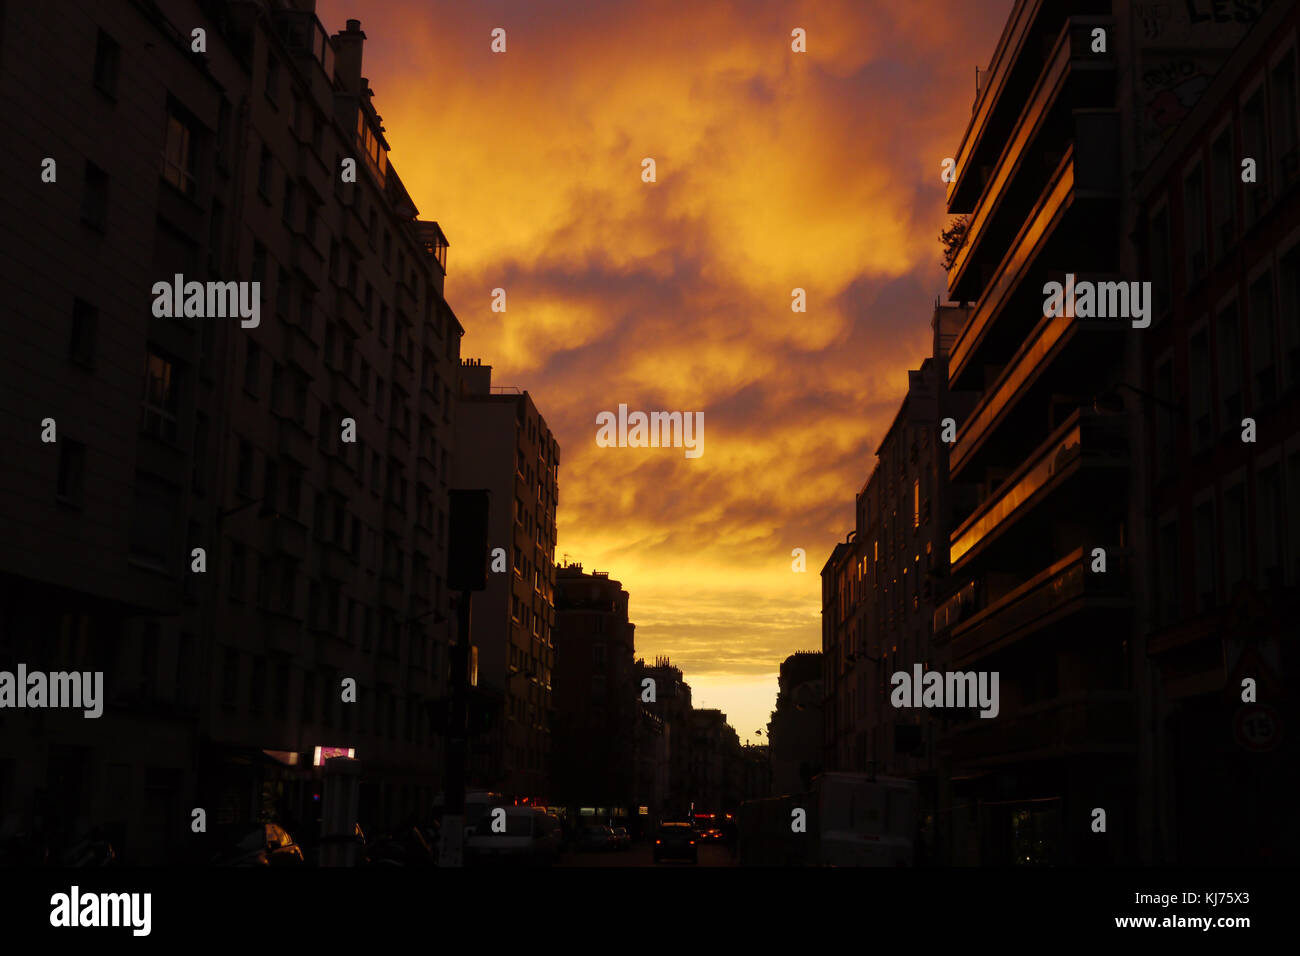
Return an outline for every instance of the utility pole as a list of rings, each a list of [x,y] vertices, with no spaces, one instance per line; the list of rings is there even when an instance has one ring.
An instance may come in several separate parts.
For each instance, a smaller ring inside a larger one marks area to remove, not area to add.
[[[488,490],[450,490],[450,511],[447,580],[449,588],[459,592],[457,603],[457,641],[448,649],[451,668],[450,709],[447,737],[443,815],[439,865],[455,867],[463,864],[466,762],[468,754],[468,699],[471,650],[471,592],[486,589],[490,495]]]

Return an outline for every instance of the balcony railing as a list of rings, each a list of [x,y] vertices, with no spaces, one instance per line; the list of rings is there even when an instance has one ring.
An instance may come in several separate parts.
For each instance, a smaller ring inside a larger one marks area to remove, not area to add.
[[[984,502],[952,533],[950,559],[954,568],[1033,509],[1069,476],[1085,465],[1107,467],[1126,465],[1124,419],[1118,416],[1102,416],[1081,408],[1070,416],[1026,462],[1004,482],[1003,487]]]
[[[979,300],[952,346],[949,377],[950,389],[962,388],[961,378],[979,365],[972,360],[992,329],[1029,275],[1031,268],[1080,199],[1111,198],[1117,195],[1117,114],[1111,110],[1076,114],[1076,143],[1069,146],[1033,209],[1027,216],[1018,234],[1009,244],[990,280],[984,284]],[[1084,271],[1089,265],[1081,262],[1078,271]],[[950,273],[950,290],[954,283]]]
[[[950,630],[953,665],[960,667],[998,647],[1014,643],[1079,610],[1112,607],[1126,607],[1131,603],[1127,553],[1118,548],[1106,547],[1107,569],[1105,573],[1093,573],[1091,549],[1080,547],[1010,592],[996,597],[986,588],[975,588],[973,598],[962,608],[958,619],[943,622]]]
[[[1038,180],[1031,186],[1036,192],[1041,179],[1034,173],[1040,166],[1026,155],[1033,143],[1039,152],[1045,147],[1054,148],[1057,143],[1043,143],[1042,136],[1050,118],[1059,109],[1083,105],[1108,105],[1112,96],[1108,87],[1090,96],[1082,82],[1097,75],[1101,71],[1114,72],[1113,54],[1094,54],[1081,39],[1086,40],[1097,23],[1069,20],[1058,36],[1052,52],[970,217],[963,243],[955,255],[950,273],[950,288],[963,283],[966,268],[996,219],[1007,215],[1006,208],[1028,176]]]
[[[1112,690],[1077,693],[1024,707],[1013,713],[1003,713],[996,719],[977,718],[953,727],[942,740],[939,748],[948,752],[955,763],[968,764],[972,763],[995,764],[1032,756],[1047,757],[1089,753],[1133,753],[1138,739],[1135,707],[1130,692]]]
[[[1081,334],[1092,336],[1128,330],[1128,323],[1111,320],[1093,320],[1061,316],[1044,316],[1033,332],[982,396],[979,403],[963,424],[950,451],[950,474],[955,477],[966,467],[989,437],[998,429],[1036,383],[1048,373]]]

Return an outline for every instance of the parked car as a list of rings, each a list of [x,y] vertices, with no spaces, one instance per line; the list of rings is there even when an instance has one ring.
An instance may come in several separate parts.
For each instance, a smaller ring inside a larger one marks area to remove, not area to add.
[[[556,860],[560,850],[560,824],[558,818],[532,807],[507,806],[488,810],[473,828],[473,833],[467,837],[464,854],[466,863],[480,865],[497,863],[523,865],[552,865]]]
[[[370,866],[429,866],[436,865],[437,859],[433,846],[424,830],[418,826],[414,825],[390,835],[382,836],[365,844],[363,851],[362,864]]]
[[[688,822],[665,822],[660,825],[656,833],[653,850],[653,856],[655,864],[667,859],[688,859],[693,863],[698,863],[698,848],[695,828]]]
[[[614,839],[613,848],[617,850],[629,850],[631,846],[631,838],[627,828],[622,826],[612,828],[612,834]]]
[[[590,851],[608,851],[616,848],[616,838],[613,830],[608,826],[597,824],[584,827],[578,830],[576,843],[579,850]]]

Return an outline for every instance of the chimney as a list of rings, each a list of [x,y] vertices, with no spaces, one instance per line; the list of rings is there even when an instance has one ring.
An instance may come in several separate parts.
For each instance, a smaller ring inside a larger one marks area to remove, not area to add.
[[[337,33],[333,38],[335,49],[335,73],[346,92],[357,95],[361,92],[361,76],[363,44],[366,38],[358,19],[348,19],[346,23],[346,29]]]
[[[461,365],[461,384],[462,394],[469,395],[490,395],[491,366],[482,364],[482,360],[464,359]]]

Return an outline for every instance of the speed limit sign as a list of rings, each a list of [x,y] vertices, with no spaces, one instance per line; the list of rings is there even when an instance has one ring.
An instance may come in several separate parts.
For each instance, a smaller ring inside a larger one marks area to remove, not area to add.
[[[1239,745],[1248,750],[1258,752],[1269,751],[1277,747],[1280,742],[1282,730],[1282,720],[1280,714],[1272,707],[1259,703],[1249,703],[1239,707],[1234,719],[1234,736]]]

